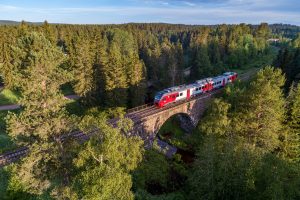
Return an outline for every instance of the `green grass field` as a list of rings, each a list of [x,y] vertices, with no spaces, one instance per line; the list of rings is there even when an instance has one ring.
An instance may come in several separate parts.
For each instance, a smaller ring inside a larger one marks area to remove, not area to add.
[[[16,104],[20,96],[20,93],[13,91],[12,91],[8,89],[3,89],[0,93],[0,106],[3,105],[5,105]]]

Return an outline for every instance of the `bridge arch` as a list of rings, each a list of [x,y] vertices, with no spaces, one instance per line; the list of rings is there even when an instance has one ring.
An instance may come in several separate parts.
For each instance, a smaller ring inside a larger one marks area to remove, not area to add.
[[[195,127],[195,122],[189,114],[184,112],[180,112],[172,115],[168,118],[165,118],[165,119],[161,121],[161,123],[160,127],[157,127],[157,128],[153,134],[156,135],[160,132],[165,125],[167,125],[167,123],[173,122],[173,123],[177,121],[182,129],[186,132],[191,132]]]

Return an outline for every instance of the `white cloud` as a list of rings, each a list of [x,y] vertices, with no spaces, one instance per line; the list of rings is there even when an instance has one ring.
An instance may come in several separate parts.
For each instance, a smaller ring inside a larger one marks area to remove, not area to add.
[[[197,4],[193,3],[187,1],[183,1],[183,4],[190,6],[197,6],[195,5]]]
[[[14,6],[8,5],[6,5],[0,4],[0,11],[12,11],[19,10],[19,8]]]

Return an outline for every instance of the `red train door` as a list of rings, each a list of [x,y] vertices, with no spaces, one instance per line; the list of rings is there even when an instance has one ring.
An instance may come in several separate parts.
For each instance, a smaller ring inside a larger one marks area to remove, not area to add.
[[[187,99],[190,99],[190,89],[187,89]]]
[[[224,88],[225,84],[225,79],[223,79],[222,87],[223,86]]]

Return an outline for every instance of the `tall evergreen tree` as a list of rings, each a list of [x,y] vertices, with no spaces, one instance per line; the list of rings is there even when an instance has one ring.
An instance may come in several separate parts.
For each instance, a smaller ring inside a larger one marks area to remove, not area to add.
[[[247,139],[253,146],[261,148],[262,151],[273,151],[279,146],[279,137],[283,129],[284,115],[284,100],[281,88],[284,85],[285,79],[280,69],[275,69],[269,66],[258,72],[254,80],[250,83],[250,87],[243,96],[240,107],[242,111],[239,115],[235,124],[234,130],[236,130]]]
[[[95,88],[94,69],[94,64],[95,54],[93,46],[96,46],[90,40],[81,36],[74,36],[71,43],[69,46],[68,50],[70,58],[70,63],[73,69],[74,83],[74,90],[76,94],[83,97],[85,102],[88,103],[93,101],[91,94],[92,90]]]
[[[208,54],[207,47],[205,46],[197,46],[195,52],[195,56],[194,61],[192,65],[191,74],[191,78],[194,79],[199,79],[202,77],[211,75],[212,69],[210,61]]]
[[[60,93],[59,89],[60,85],[66,82],[68,78],[68,74],[59,67],[64,61],[64,56],[60,49],[55,47],[41,34],[33,32],[20,38],[17,43],[13,48],[14,55],[12,58],[11,63],[14,67],[15,80],[18,87],[22,94],[19,104],[23,107],[19,114],[10,114],[7,121],[9,135],[15,140],[18,145],[27,146],[30,150],[27,156],[22,159],[17,165],[17,175],[19,179],[30,192],[40,194],[49,189],[59,191],[60,186],[67,184],[69,175],[68,168],[70,164],[69,154],[59,137],[63,134],[70,132],[72,121],[64,110],[65,102],[64,96]]]
[[[284,135],[283,134],[282,143],[282,153],[284,157],[285,158],[290,161],[298,162],[299,164],[300,160],[300,85],[296,86],[297,85],[293,84],[290,89],[290,91],[287,100],[287,113],[286,120],[287,128]]]

